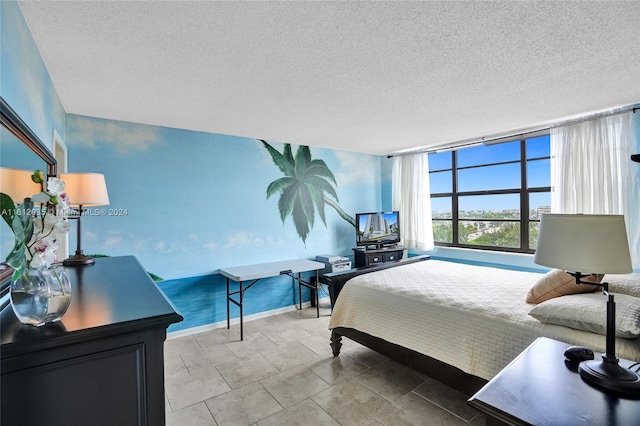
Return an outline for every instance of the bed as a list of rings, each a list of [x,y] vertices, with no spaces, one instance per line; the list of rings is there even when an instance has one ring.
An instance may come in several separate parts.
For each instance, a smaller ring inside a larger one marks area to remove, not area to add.
[[[603,352],[605,348],[604,331],[589,323],[584,328],[585,318],[547,318],[549,311],[563,315],[576,307],[604,328],[606,298],[599,292],[562,296],[536,304],[526,303],[528,292],[547,274],[511,270],[437,260],[404,263],[373,272],[361,271],[347,281],[336,298],[329,327],[332,331],[331,343],[335,357],[339,355],[342,336],[347,337],[470,395],[477,391],[538,337],[543,336]],[[631,333],[616,339],[616,356],[640,362],[640,326],[640,299],[629,293],[640,289],[624,277],[606,276],[605,280],[610,283],[610,291],[628,293],[616,296],[619,317],[626,317]],[[537,319],[528,314],[534,307],[547,309],[537,313]],[[572,327],[589,329],[595,327],[592,331],[580,330]]]

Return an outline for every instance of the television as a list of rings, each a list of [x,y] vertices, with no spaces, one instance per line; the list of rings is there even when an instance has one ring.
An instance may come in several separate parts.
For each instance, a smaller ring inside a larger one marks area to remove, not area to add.
[[[382,212],[360,213],[356,213],[356,242],[357,246],[375,246],[375,248],[381,248],[387,246],[391,246],[400,243],[399,211],[393,211],[391,212]]]

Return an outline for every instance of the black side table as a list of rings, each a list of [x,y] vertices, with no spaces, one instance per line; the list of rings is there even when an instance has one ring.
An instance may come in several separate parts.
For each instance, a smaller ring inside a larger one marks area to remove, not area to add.
[[[577,364],[565,362],[564,353],[569,344],[547,338],[539,338],[471,398],[468,403],[487,415],[487,425],[591,425],[595,426],[614,425],[640,425],[640,399],[631,399],[611,395],[591,386],[582,380],[577,370]],[[627,368],[634,362],[621,359],[620,365]],[[596,353],[596,360],[601,355]]]

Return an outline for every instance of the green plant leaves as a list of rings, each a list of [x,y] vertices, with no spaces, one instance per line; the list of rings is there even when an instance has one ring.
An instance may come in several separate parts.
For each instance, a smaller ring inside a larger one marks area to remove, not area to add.
[[[4,193],[0,193],[0,213],[3,219],[13,231],[15,241],[13,249],[6,258],[6,263],[14,269],[13,280],[17,279],[21,277],[26,268],[26,263],[27,245],[33,234],[34,230],[32,218],[29,213],[33,211],[34,205],[30,198],[26,198],[23,203],[16,206],[10,196]]]
[[[1,211],[0,212],[3,219],[8,225],[10,227],[12,227],[13,218],[15,217],[16,208],[15,204],[11,198],[11,197],[4,193],[0,193],[0,207]]]

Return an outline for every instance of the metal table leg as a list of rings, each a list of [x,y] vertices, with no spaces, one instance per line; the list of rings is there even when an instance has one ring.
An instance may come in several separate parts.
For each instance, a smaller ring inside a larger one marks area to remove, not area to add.
[[[226,300],[227,312],[227,329],[230,329],[230,303],[229,305],[230,299],[229,282],[229,278],[226,278],[226,290],[227,296]]]

